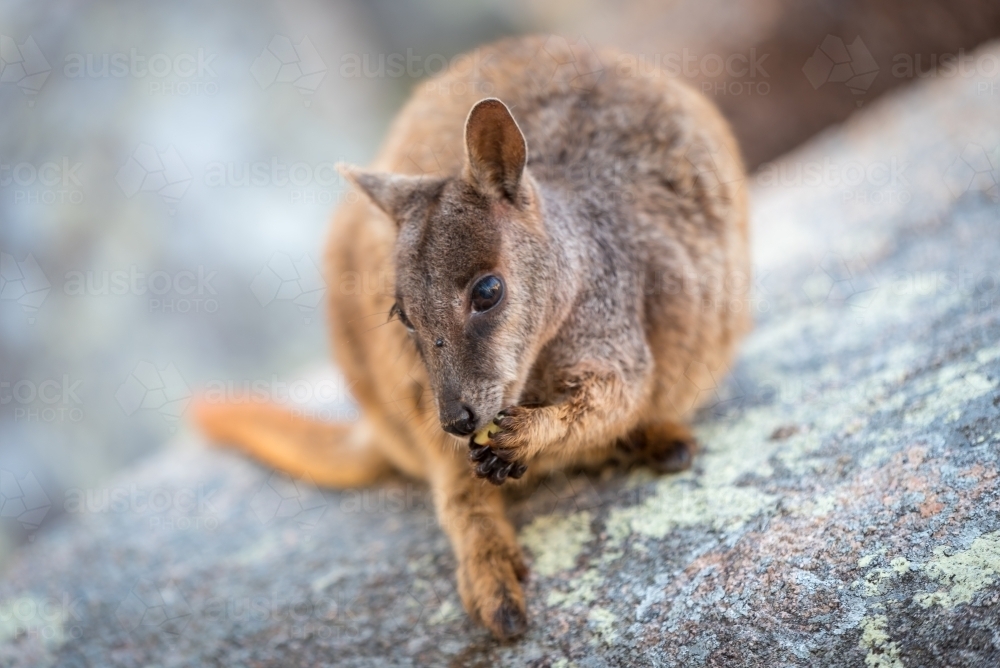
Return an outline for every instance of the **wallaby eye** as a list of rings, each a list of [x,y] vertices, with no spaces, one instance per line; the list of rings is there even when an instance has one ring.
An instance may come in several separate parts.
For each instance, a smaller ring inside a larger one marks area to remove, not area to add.
[[[407,317],[405,313],[397,302],[393,304],[389,312],[389,317],[390,321],[394,316],[402,323],[407,330],[411,332],[415,331],[414,327]]]
[[[504,291],[503,283],[497,276],[489,275],[480,279],[474,284],[471,294],[471,304],[474,312],[481,312],[489,310],[497,304],[502,298]]]

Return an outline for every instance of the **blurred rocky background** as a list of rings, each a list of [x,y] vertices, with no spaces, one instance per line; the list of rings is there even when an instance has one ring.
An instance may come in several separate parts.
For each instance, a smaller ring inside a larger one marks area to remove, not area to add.
[[[754,0],[737,4],[723,0],[681,0],[665,3],[649,0],[628,0],[622,3],[606,2],[597,13],[568,12],[560,17],[600,43],[613,43],[637,56],[623,67],[636,67],[639,72],[685,77],[716,102],[732,122],[749,167],[754,168],[788,150],[833,123],[840,122],[885,91],[923,79],[965,77],[990,74],[991,63],[975,63],[970,52],[975,46],[1000,34],[1000,4],[986,0],[928,0],[873,2],[866,0]]]
[[[140,3],[3,0],[0,4],[0,410],[0,569],[19,545],[30,543],[83,507],[100,508],[116,471],[172,443],[189,442],[186,407],[194,392],[249,393],[309,404],[322,418],[351,418],[350,392],[328,366],[321,251],[330,212],[348,193],[332,164],[370,161],[390,120],[416,82],[452,63],[454,56],[498,36],[548,30],[588,49],[612,43],[627,52],[607,66],[639,75],[681,77],[709,95],[733,121],[750,166],[758,241],[756,260],[763,276],[793,255],[812,269],[796,275],[795,294],[825,304],[830,297],[862,304],[885,245],[878,222],[903,219],[919,227],[956,202],[998,196],[996,140],[981,117],[997,110],[997,50],[974,50],[981,42],[1000,34],[1000,5],[982,1],[889,3],[756,1],[748,3],[567,0],[553,3],[452,1]],[[884,112],[876,99],[890,89],[937,84],[939,92],[906,97]],[[785,153],[826,129],[830,134],[802,158]],[[837,238],[831,212],[855,222],[849,243]],[[835,151],[860,126],[868,137],[854,154]],[[904,146],[932,127],[934,139],[912,154]],[[892,130],[897,149],[878,153],[879,136]],[[833,128],[853,114],[866,114],[864,124]],[[971,287],[981,301],[993,294],[985,283]],[[925,256],[948,251],[948,233]],[[961,272],[967,263],[952,257],[947,271]],[[945,104],[959,90],[967,104]],[[773,307],[789,293],[773,290]],[[986,234],[986,223],[968,234]]]

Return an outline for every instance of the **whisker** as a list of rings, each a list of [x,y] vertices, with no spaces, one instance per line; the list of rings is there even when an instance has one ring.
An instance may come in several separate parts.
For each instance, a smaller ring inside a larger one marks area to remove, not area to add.
[[[386,311],[373,313],[355,318],[347,320],[348,323],[353,323],[361,321],[365,319],[381,315],[386,315],[392,312],[391,309]]]
[[[391,323],[393,321],[391,320],[384,322],[363,331],[365,332],[362,333],[367,333]]]

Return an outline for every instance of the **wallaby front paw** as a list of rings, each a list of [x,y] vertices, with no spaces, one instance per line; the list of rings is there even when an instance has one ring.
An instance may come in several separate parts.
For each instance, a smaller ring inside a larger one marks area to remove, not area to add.
[[[469,443],[470,449],[469,458],[475,465],[474,472],[477,477],[484,478],[496,485],[502,485],[507,478],[518,479],[523,476],[527,468],[519,454],[521,447],[519,434],[523,423],[525,409],[521,407],[511,407],[500,412],[494,420],[473,436]]]

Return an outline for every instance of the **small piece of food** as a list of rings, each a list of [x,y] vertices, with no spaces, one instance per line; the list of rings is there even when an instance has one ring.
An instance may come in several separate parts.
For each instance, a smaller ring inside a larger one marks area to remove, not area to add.
[[[474,443],[478,445],[484,445],[489,442],[492,436],[500,430],[499,426],[495,420],[489,423],[482,429],[475,433],[473,440]]]

